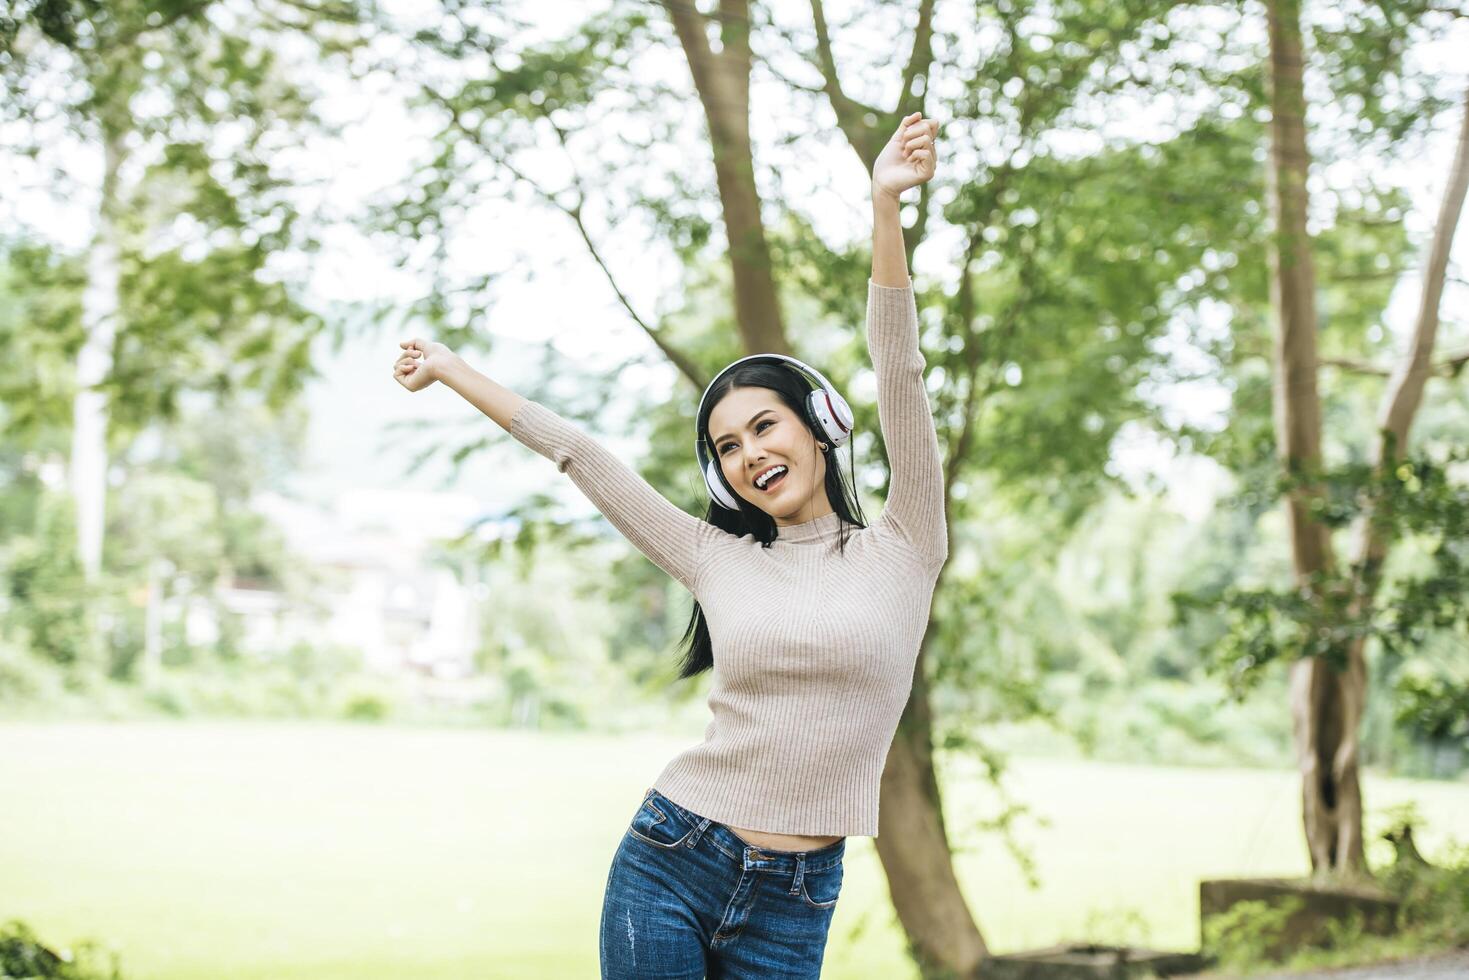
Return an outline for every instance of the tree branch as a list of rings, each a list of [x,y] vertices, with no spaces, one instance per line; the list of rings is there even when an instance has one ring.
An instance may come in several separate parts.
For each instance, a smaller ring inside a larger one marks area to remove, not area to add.
[[[1437,219],[1429,256],[1424,268],[1422,292],[1416,325],[1408,350],[1389,381],[1378,421],[1378,440],[1373,453],[1373,462],[1379,468],[1390,466],[1403,452],[1428,378],[1434,367],[1431,360],[1440,320],[1440,307],[1450,252],[1469,185],[1469,89],[1466,90],[1457,147]],[[1375,591],[1388,542],[1370,512],[1360,523],[1356,567],[1360,594],[1369,601]],[[1469,351],[1449,358],[1455,374],[1461,369]]]
[[[792,90],[818,95],[826,94],[826,89],[819,85],[812,85],[796,81],[789,77],[776,67],[773,61],[769,58],[761,56],[756,56],[755,61],[769,71],[772,76]]]
[[[553,207],[572,219],[594,261],[602,271],[618,300],[633,321],[691,384],[700,392],[707,386],[707,380],[694,361],[670,344],[659,329],[652,326],[640,316],[625,293],[621,289],[582,219],[582,207],[586,199],[584,187],[573,164],[571,168],[573,185],[578,197],[573,206],[562,205],[554,192],[549,191],[514,166],[508,158],[483,142],[477,132],[464,125],[456,108],[449,99],[425,85],[421,90],[449,113],[454,128],[487,153],[493,160]],[[567,149],[565,131],[547,118],[563,149]]]
[[[817,66],[823,74],[824,87],[837,118],[838,124],[870,170],[875,160],[876,150],[867,150],[872,140],[868,132],[871,128],[864,119],[869,114],[882,118],[886,114],[875,108],[861,103],[847,96],[842,89],[838,69],[834,58],[828,26],[826,21],[823,0],[810,0],[817,41]]]
[[[1391,367],[1356,358],[1344,357],[1321,357],[1318,364],[1349,373],[1386,378],[1394,374]],[[1453,378],[1458,376],[1469,361],[1469,347],[1447,353],[1432,362],[1428,372],[1429,377]],[[1237,342],[1233,350],[1234,358],[1238,360],[1271,358],[1270,352],[1251,345]]]
[[[710,48],[704,27],[705,17],[690,0],[660,0],[669,15],[686,55],[697,90],[717,99],[722,103],[733,101],[724,90],[718,62],[720,57]],[[712,132],[711,136],[718,140],[721,134]],[[710,124],[712,129],[716,121],[711,115]]]
[[[100,50],[122,47],[132,44],[145,34],[168,27],[180,20],[202,12],[215,1],[213,0],[196,0],[196,2],[182,5],[155,24],[145,23],[108,39],[105,44],[98,45]]]
[[[904,71],[898,102],[898,109],[901,114],[907,99],[916,97],[919,107],[925,103],[928,90],[927,77],[932,65],[932,41],[934,0],[920,0],[918,20],[908,62]],[[924,78],[924,91],[919,97],[912,94],[913,83],[920,76]]]
[[[339,2],[325,2],[319,5],[309,3],[304,0],[275,0],[277,2],[301,11],[313,19],[326,20],[346,24],[356,24],[358,19],[352,4]]]

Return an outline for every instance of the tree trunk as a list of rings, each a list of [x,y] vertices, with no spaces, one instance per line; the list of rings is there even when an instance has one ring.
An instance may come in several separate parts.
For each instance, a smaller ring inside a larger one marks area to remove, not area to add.
[[[932,720],[924,653],[935,626],[930,622],[915,665],[912,690],[890,747],[881,781],[881,828],[874,842],[887,876],[891,899],[907,938],[910,951],[923,977],[974,977],[989,950],[962,893],[953,867],[932,755]]]
[[[1321,453],[1321,415],[1317,383],[1318,364],[1314,269],[1307,220],[1309,158],[1306,143],[1299,0],[1270,0],[1268,7],[1270,53],[1267,73],[1272,112],[1268,195],[1273,224],[1270,248],[1272,305],[1276,316],[1274,411],[1278,454],[1287,473],[1300,478],[1319,468]],[[1347,669],[1338,673],[1324,657],[1306,657],[1291,666],[1290,696],[1296,754],[1302,778],[1303,821],[1314,876],[1365,873],[1362,848],[1362,804],[1358,773],[1358,739],[1366,686],[1365,661],[1359,651],[1346,650]],[[1310,508],[1316,489],[1308,483],[1291,487],[1286,506],[1295,576],[1301,589],[1317,590],[1334,565],[1328,528],[1314,519]]]
[[[790,353],[784,330],[760,208],[749,131],[749,87],[751,64],[748,3],[744,0],[723,0],[716,18],[720,21],[721,51],[712,51],[706,31],[706,19],[689,0],[663,0],[687,59],[708,124],[722,212],[727,234],[734,287],[734,302],[737,324],[746,351]]]
[[[110,374],[119,305],[119,234],[117,212],[119,171],[125,155],[122,132],[108,130],[103,141],[104,167],[96,234],[88,255],[82,315],[86,340],[77,357],[70,473],[70,485],[76,509],[78,555],[87,581],[95,581],[100,571],[104,527],[106,486],[108,410],[106,394],[96,388]]]
[[[1354,877],[1366,875],[1362,834],[1362,805],[1358,766],[1359,729],[1365,703],[1366,669],[1360,646],[1349,650],[1347,671],[1339,672],[1322,657],[1302,658],[1291,666],[1290,697],[1298,766],[1302,777],[1303,821],[1314,877]]]

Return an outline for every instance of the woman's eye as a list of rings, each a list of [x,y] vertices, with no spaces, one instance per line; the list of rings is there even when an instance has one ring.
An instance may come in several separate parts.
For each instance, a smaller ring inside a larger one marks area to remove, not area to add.
[[[757,434],[762,431],[764,426],[773,425],[776,423],[772,420],[763,420],[756,425],[755,430]],[[720,455],[724,455],[729,448],[736,444],[732,442],[726,442],[723,446],[719,447],[718,451]]]

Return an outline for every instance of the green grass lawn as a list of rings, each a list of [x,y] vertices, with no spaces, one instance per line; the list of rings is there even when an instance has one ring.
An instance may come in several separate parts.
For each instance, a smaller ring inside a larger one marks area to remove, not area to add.
[[[18,916],[54,943],[96,937],[118,951],[128,980],[306,980],[595,977],[599,909],[610,859],[642,795],[669,757],[698,738],[614,737],[333,725],[180,723],[107,725],[0,725],[0,919]],[[1017,835],[1034,856],[1041,887],[1033,890],[997,835],[974,830],[1002,805],[965,759],[945,770],[946,811],[964,891],[992,949],[999,952],[1075,939],[1142,942],[1177,949],[1197,946],[1197,882],[1200,877],[1304,873],[1296,778],[1287,771],[1171,768],[1017,759],[1010,777],[1012,794],[1048,823],[1023,820]],[[912,978],[871,839],[853,837],[826,960],[827,978]],[[1404,800],[1416,801],[1426,821],[1421,844],[1430,858],[1448,837],[1469,840],[1469,785],[1367,778],[1365,792],[1371,814]]]

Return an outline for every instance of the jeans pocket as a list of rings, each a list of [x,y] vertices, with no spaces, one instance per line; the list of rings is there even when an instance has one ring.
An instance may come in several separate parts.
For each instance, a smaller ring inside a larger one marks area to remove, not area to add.
[[[815,909],[828,910],[835,906],[841,889],[844,874],[843,863],[840,862],[831,868],[815,874],[808,873],[803,875],[800,895],[805,904]]]
[[[660,805],[663,798],[650,794],[643,802],[629,825],[628,832],[637,839],[660,848],[674,848],[682,844],[694,828],[674,809],[666,805]]]

